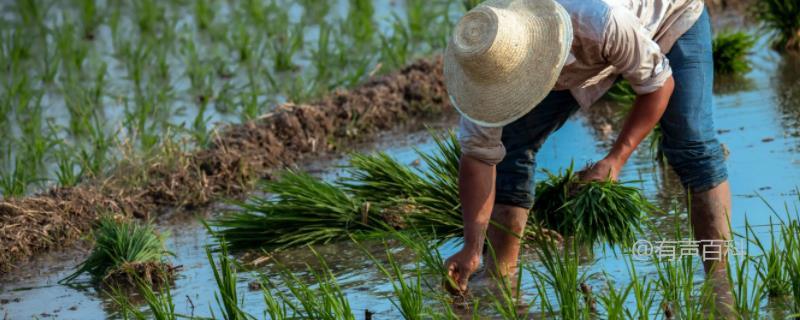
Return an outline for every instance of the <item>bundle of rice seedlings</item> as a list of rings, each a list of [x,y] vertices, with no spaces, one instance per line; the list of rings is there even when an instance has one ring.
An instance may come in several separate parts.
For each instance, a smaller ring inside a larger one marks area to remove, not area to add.
[[[411,168],[382,153],[373,155],[353,154],[349,164],[345,166],[346,177],[333,182],[322,181],[307,174],[289,171],[285,173],[276,180],[263,183],[263,190],[269,197],[255,197],[246,202],[236,203],[242,210],[211,222],[212,232],[235,249],[260,247],[270,249],[281,249],[302,245],[324,243],[345,239],[352,235],[365,238],[392,229],[407,229],[412,226],[443,238],[459,235],[462,227],[457,183],[458,163],[460,152],[455,135],[451,133],[447,138],[435,137],[438,153],[428,154],[417,152],[426,164],[426,169]]]
[[[653,211],[655,207],[647,201],[638,189],[611,181],[603,181],[581,182],[571,166],[563,173],[555,174],[547,172],[548,178],[536,186],[536,200],[533,208],[534,218],[542,227],[557,231],[565,236],[574,236],[577,242],[590,245],[599,242],[604,241],[611,245],[618,244],[628,245],[633,243],[635,232],[641,230],[640,225],[643,212]]]
[[[216,229],[212,232],[235,249],[259,247],[274,249],[281,249],[301,245],[326,243],[347,238],[349,233],[372,230],[371,225],[377,226],[376,216],[368,214],[371,209],[365,200],[352,196],[334,184],[317,179],[305,173],[287,171],[276,180],[263,183],[263,190],[270,197],[253,197],[246,202],[234,203],[242,209],[230,215],[223,216],[210,224]]]
[[[796,0],[760,0],[755,2],[754,8],[756,18],[761,21],[765,29],[775,32],[773,44],[773,47],[779,50],[800,50],[800,1]]]
[[[715,36],[712,43],[714,67],[715,74],[722,75],[728,75],[745,73],[751,69],[747,57],[748,52],[753,48],[755,41],[752,36],[743,32],[721,32]]]
[[[369,155],[355,154],[352,158],[346,169],[348,176],[337,183],[376,206],[385,222],[398,229],[406,229],[411,223],[416,228],[423,230],[436,229],[440,236],[446,237],[460,232],[462,224],[461,219],[457,177],[459,168],[460,146],[454,133],[443,136],[433,135],[436,151],[432,153],[425,153],[416,149],[417,154],[427,166],[426,168],[412,168],[397,161],[384,153]]]
[[[167,283],[173,279],[176,271],[165,259],[167,255],[172,255],[164,248],[164,238],[159,235],[151,224],[144,224],[122,218],[117,218],[110,216],[104,216],[99,221],[93,232],[93,236],[95,244],[88,258],[79,265],[76,271],[60,282],[69,284],[82,274],[87,273],[104,284],[111,286],[135,287],[140,282],[156,286]]]

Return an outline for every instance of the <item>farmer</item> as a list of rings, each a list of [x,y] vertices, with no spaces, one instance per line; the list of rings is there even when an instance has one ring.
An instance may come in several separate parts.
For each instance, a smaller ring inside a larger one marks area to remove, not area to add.
[[[626,79],[637,93],[633,108],[607,156],[582,171],[581,176],[584,181],[615,179],[634,150],[658,123],[663,131],[662,150],[687,191],[691,205],[691,222],[696,239],[718,244],[729,237],[728,215],[731,209],[731,200],[723,151],[716,137],[712,117],[712,90],[713,70],[710,21],[702,0],[490,0],[468,12],[458,23],[445,53],[445,79],[450,98],[462,116],[459,138],[463,151],[460,161],[459,185],[464,224],[464,244],[462,249],[447,259],[446,268],[460,291],[465,291],[470,277],[479,267],[486,235],[497,258],[484,261],[489,276],[513,281],[517,268],[520,239],[534,200],[535,156],[549,135],[558,129],[581,107],[588,108],[602,96],[619,77]],[[706,274],[715,285],[719,301],[726,302],[730,292],[723,255],[703,261]]]

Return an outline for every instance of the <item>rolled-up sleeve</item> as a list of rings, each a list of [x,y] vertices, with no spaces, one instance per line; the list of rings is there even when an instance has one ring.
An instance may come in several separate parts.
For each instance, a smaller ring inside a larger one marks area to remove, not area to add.
[[[653,92],[662,87],[666,81],[672,74],[668,59],[661,51],[659,45],[648,36],[646,31],[638,20],[631,12],[618,8],[610,10],[608,24],[605,29],[603,52],[607,61],[629,82],[637,94],[645,94]]]
[[[490,165],[495,165],[501,162],[504,157],[506,152],[502,140],[502,127],[482,127],[463,117],[462,116],[459,127],[458,137],[462,150],[462,155],[466,155]]]

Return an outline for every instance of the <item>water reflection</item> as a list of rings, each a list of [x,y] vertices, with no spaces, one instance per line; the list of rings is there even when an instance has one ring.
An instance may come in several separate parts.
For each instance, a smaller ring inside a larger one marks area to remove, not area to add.
[[[787,134],[793,137],[800,137],[800,55],[796,54],[785,54],[782,58],[778,65],[776,76],[772,82],[775,89],[775,94],[778,108],[782,114],[782,119],[781,123]]]

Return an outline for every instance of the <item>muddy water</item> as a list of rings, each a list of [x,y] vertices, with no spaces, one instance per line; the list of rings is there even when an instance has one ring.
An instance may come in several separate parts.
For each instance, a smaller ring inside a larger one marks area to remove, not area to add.
[[[728,161],[734,208],[731,222],[735,230],[743,233],[745,218],[753,225],[767,224],[772,214],[760,197],[781,210],[783,204],[798,205],[796,189],[800,180],[800,74],[800,59],[780,56],[764,48],[763,44],[752,57],[754,68],[746,77],[745,83],[715,96],[715,120],[720,139],[731,152]],[[11,319],[48,318],[83,319],[117,318],[110,301],[83,279],[83,287],[68,287],[56,284],[87,254],[82,248],[74,248],[40,257],[26,267],[4,277],[0,285],[0,317]],[[214,298],[215,284],[205,256],[205,247],[213,242],[197,218],[184,215],[166,216],[159,224],[170,236],[167,246],[176,254],[173,262],[184,267],[172,291],[178,312],[189,315],[209,316],[215,307]],[[319,251],[328,260],[358,316],[366,309],[377,313],[377,318],[393,318],[399,316],[389,300],[392,288],[370,265],[369,261],[352,244],[322,246]],[[539,168],[554,170],[567,166],[572,160],[578,165],[601,158],[609,143],[595,139],[596,133],[577,116],[547,141],[538,156]],[[666,173],[652,161],[648,151],[643,148],[621,173],[622,180],[637,180],[649,198],[665,209],[679,203],[682,191],[674,176]],[[413,147],[431,151],[432,146],[424,131],[410,134],[393,135],[367,150],[385,150],[406,164],[416,160]],[[589,272],[605,272],[618,281],[625,282],[627,277],[623,258],[599,255],[583,267]],[[240,291],[245,297],[247,310],[258,316],[262,316],[263,304],[261,293],[248,291],[248,282],[257,277],[256,271],[240,272]],[[302,263],[315,260],[307,250],[292,250],[281,256],[283,261],[295,261],[290,266],[299,272],[303,270]],[[685,216],[676,220],[671,217],[652,215],[651,220],[669,229],[676,223],[688,225]],[[318,175],[336,175],[329,162],[316,165]],[[442,255],[446,256],[458,249],[454,242],[440,247]],[[647,262],[636,264],[641,275],[654,270]],[[197,217],[217,214],[224,209],[216,208],[210,213],[198,213]],[[273,266],[267,265],[258,271],[269,273]],[[524,285],[531,291],[530,278]]]

